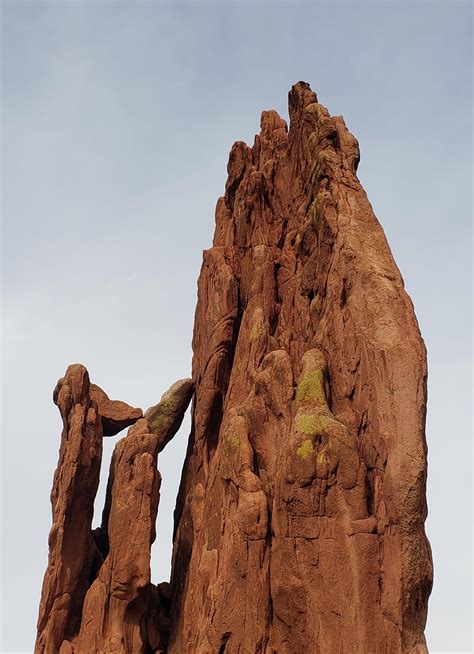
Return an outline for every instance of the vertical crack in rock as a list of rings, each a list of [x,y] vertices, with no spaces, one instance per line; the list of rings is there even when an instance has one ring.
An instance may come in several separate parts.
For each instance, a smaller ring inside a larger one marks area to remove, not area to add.
[[[41,600],[36,654],[108,653],[229,654],[334,654],[420,654],[428,652],[423,635],[432,580],[431,551],[423,529],[426,516],[426,354],[412,306],[382,230],[356,175],[360,148],[340,117],[331,117],[307,84],[299,81],[289,93],[290,126],[274,111],[264,111],[254,145],[236,142],[230,151],[225,195],[217,201],[213,246],[203,254],[194,327],[192,379],[179,381],[145,415],[123,403],[112,401],[90,381],[83,366],[71,366],[54,393],[64,422],[59,462],[52,491],[53,516],[49,560]],[[150,548],[153,541],[159,497],[158,453],[176,433],[194,391],[191,431],[176,505],[171,582],[154,586],[150,580]],[[98,482],[103,437],[131,425],[127,436],[118,442],[112,459],[101,528],[91,531],[93,504]]]

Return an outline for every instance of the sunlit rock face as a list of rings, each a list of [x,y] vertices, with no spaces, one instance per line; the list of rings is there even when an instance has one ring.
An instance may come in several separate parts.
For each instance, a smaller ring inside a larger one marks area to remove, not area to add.
[[[275,111],[263,111],[260,132],[251,148],[240,141],[231,149],[225,195],[217,201],[214,246],[205,252],[199,283],[193,342],[192,378],[174,383],[157,404],[145,412],[108,398],[79,363],[69,367],[53,394],[63,420],[60,455],[51,493],[53,520],[38,625],[35,654],[368,654],[427,654],[423,632],[432,580],[431,552],[423,529],[426,516],[426,354],[412,307],[381,227],[356,176],[360,148],[340,117],[331,117],[307,84],[301,81],[289,91],[289,126]],[[193,395],[192,424],[176,507],[171,583],[152,584],[150,572],[150,547],[154,540],[160,483],[158,454],[176,433]],[[113,436],[126,427],[129,433],[117,442],[111,463],[101,527],[91,528],[101,463],[103,436]]]
[[[432,577],[430,549],[424,532],[426,467],[425,420],[426,398],[426,354],[413,309],[381,227],[356,176],[360,148],[340,117],[331,117],[307,84],[300,82],[289,93],[290,129],[275,111],[265,111],[253,147],[236,142],[230,154],[225,195],[217,201],[214,246],[205,252],[199,283],[193,345],[193,378],[196,389],[192,430],[176,511],[169,652],[322,653],[371,654],[427,651],[423,634]]]

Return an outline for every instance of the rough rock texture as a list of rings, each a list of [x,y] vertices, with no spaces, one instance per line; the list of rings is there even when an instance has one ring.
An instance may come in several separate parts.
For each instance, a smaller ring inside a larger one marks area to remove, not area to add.
[[[179,428],[193,392],[192,380],[182,380],[171,387],[157,406],[150,408],[144,418],[141,409],[134,409],[123,402],[110,401],[100,388],[90,383],[87,371],[82,365],[72,365],[55,388],[54,400],[60,409],[64,424],[59,461],[52,490],[53,522],[49,540],[50,554],[43,587],[35,652],[48,654],[101,653],[162,652],[159,631],[166,622],[161,616],[160,590],[150,583],[150,549],[154,539],[161,478],[157,468],[158,454]],[[117,443],[113,454],[101,527],[91,532],[94,500],[99,481],[103,430],[110,435],[133,423],[127,435]]]
[[[237,142],[230,153],[225,196],[217,202],[214,246],[206,252],[199,280],[193,344],[193,379],[177,382],[145,415],[121,402],[111,401],[89,378],[83,366],[71,366],[54,393],[64,421],[60,458],[52,492],[53,516],[49,561],[41,600],[36,654],[147,654],[155,652],[181,654],[426,654],[423,632],[432,580],[431,552],[424,532],[426,469],[425,415],[426,403],[426,355],[414,313],[384,235],[356,175],[359,147],[340,117],[331,117],[305,82],[293,86],[289,96],[290,127],[273,111],[264,111],[253,148]],[[154,538],[161,477],[157,467],[158,454],[177,431],[194,391],[192,428],[176,508],[171,582],[154,586],[150,580],[150,548]],[[129,425],[128,435],[117,443],[112,460],[101,527],[91,531],[93,505],[98,483],[103,435],[112,435]]]
[[[63,641],[78,631],[84,597],[101,561],[101,555],[96,546],[91,529],[94,501],[99,482],[102,448],[103,425],[120,422],[131,424],[141,416],[142,412],[123,403],[110,401],[106,394],[98,387],[90,384],[88,372],[83,365],[75,364],[68,367],[64,378],[60,379],[55,389],[53,398],[60,411],[63,423],[59,461],[54,477],[51,499],[53,514],[53,523],[49,537],[49,561],[43,584],[38,622],[38,634],[35,652],[48,654],[57,652]],[[106,420],[101,419],[100,408],[106,404]]]
[[[104,391],[95,384],[90,384],[90,393],[91,399],[97,403],[99,412],[102,420],[103,432],[103,436],[114,436],[125,428],[135,423],[143,414],[141,409],[137,408],[134,409],[124,402],[110,400]]]
[[[384,235],[356,175],[359,147],[340,117],[331,117],[305,82],[293,86],[289,96],[290,129],[274,110],[262,113],[261,130],[252,148],[239,141],[231,150],[225,196],[217,202],[214,246],[206,252],[199,281],[194,336],[193,378],[196,385],[193,426],[176,510],[169,653],[332,653],[363,654],[427,652],[423,633],[432,578],[431,554],[424,530],[425,515],[426,449],[424,433],[426,400],[426,356],[413,309]]]
[[[193,390],[192,380],[181,380],[172,386],[159,403],[147,411],[144,418],[138,421],[118,443],[113,454],[101,531],[107,534],[107,544],[104,548],[104,562],[85,598],[80,632],[72,651],[107,654],[113,652],[124,654],[135,652],[161,652],[159,621],[155,613],[158,609],[158,592],[150,581],[150,550],[155,538],[155,524],[157,515],[161,477],[157,468],[158,454],[178,430],[190,401]]]

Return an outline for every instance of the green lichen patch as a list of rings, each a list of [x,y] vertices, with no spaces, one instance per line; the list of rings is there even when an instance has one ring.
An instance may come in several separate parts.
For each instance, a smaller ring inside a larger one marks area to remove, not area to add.
[[[328,455],[326,451],[324,450],[320,450],[317,454],[317,455],[316,459],[318,464],[323,465],[328,463],[329,461]]]
[[[169,395],[164,397],[156,407],[151,411],[148,417],[148,423],[150,428],[153,433],[157,433],[167,429],[171,426],[180,410],[183,402],[182,394],[178,393],[170,393]]]
[[[188,405],[192,392],[192,387],[191,380],[181,380],[173,385],[162,397],[159,403],[156,406],[149,408],[145,415],[151,432],[160,435],[165,434],[177,421],[181,419]]]
[[[319,103],[314,102],[316,103],[310,103],[310,104],[306,106],[304,110],[309,113],[315,113],[319,114],[321,108],[319,104]]]
[[[319,136],[317,131],[313,131],[309,136],[308,141],[308,146],[311,152],[314,151],[318,143]]]
[[[148,418],[148,424],[151,432],[157,434],[162,434],[163,432],[168,430],[171,426],[175,417],[174,414],[170,415],[169,413],[163,412],[158,409],[155,413]]]
[[[224,437],[224,447],[225,451],[229,452],[233,452],[237,451],[240,447],[240,439],[237,435],[231,434],[226,434]]]
[[[314,449],[311,439],[305,439],[301,445],[297,450],[297,454],[300,458],[305,460],[312,456]]]
[[[296,419],[296,428],[299,433],[314,435],[324,432],[328,425],[330,420],[327,416],[314,414],[304,414],[298,413]]]
[[[311,403],[326,404],[323,381],[323,373],[321,369],[316,369],[305,374],[303,378],[299,383],[296,390],[296,400],[298,404],[305,403]]]
[[[262,323],[256,322],[252,327],[250,333],[250,341],[253,342],[257,340],[262,336],[264,336],[265,332],[264,327]]]

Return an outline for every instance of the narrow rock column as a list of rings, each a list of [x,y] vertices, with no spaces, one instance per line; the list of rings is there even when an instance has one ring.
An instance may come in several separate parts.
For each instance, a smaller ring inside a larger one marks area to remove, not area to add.
[[[79,364],[69,366],[64,377],[57,384],[53,397],[60,411],[63,423],[58,466],[55,472],[51,497],[53,522],[49,537],[49,558],[43,584],[38,622],[38,633],[35,649],[36,654],[56,654],[64,640],[73,636],[79,629],[84,597],[102,561],[91,530],[95,498],[98,487],[102,453],[102,439],[104,430],[110,434],[116,433],[118,425],[124,427],[131,424],[142,415],[141,410],[133,408],[124,403],[110,400],[100,388],[90,384],[89,375],[85,367]],[[100,416],[103,406],[105,417]]]

